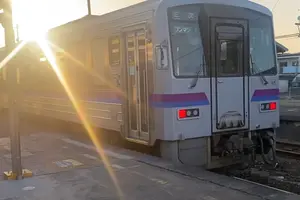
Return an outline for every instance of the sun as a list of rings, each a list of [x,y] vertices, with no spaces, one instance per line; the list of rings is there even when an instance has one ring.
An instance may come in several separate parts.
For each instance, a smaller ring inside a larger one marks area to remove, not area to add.
[[[51,19],[51,15],[49,16],[47,11],[47,7],[44,5],[45,1],[35,0],[13,0],[13,18],[14,24],[18,25],[19,36],[21,40],[39,40],[44,39],[49,28]]]
[[[47,31],[45,30],[37,30],[31,29],[30,31],[26,32],[24,32],[23,39],[23,40],[28,41],[34,41],[39,42],[43,40],[46,40],[47,36]]]

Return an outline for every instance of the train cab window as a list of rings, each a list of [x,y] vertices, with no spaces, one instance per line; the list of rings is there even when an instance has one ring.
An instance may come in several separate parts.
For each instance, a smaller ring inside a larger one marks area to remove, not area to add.
[[[175,77],[179,77],[184,78],[199,76],[206,76],[206,72],[204,50],[202,42],[202,35],[201,31],[199,27],[199,20],[198,15],[199,11],[199,7],[190,5],[188,6],[171,8],[168,13],[169,19],[169,26],[171,42],[171,48],[173,64],[173,72]]]
[[[120,65],[120,37],[118,36],[114,36],[109,39],[109,61],[111,66],[116,66]]]
[[[250,52],[252,59],[253,65],[255,68],[255,70],[252,70],[252,75],[273,75],[277,74],[277,69],[275,53],[275,46],[273,32],[272,18],[265,16],[258,17],[260,18],[255,17],[254,19],[249,21],[250,47]]]

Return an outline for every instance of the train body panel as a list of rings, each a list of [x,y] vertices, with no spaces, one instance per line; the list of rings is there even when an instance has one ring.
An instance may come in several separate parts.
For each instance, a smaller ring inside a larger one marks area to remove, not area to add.
[[[250,93],[251,95],[249,101],[251,102],[250,117],[251,117],[250,124],[250,130],[255,130],[275,128],[279,127],[279,114],[280,116],[279,109],[279,85],[278,76],[272,77],[266,77],[267,81],[269,82],[267,86],[264,86],[262,82],[261,77],[253,77],[250,81]]]
[[[206,166],[210,168],[234,163],[236,155],[245,155],[254,144],[258,147],[256,137],[266,132],[271,133],[279,124],[278,99],[278,80],[272,16],[270,10],[249,1],[232,0],[224,2],[220,0],[156,0],[148,1],[101,16],[88,16],[53,29],[49,31],[48,38],[54,45],[50,45],[61,74],[64,79],[63,84],[45,57],[40,56],[42,50],[28,46],[20,56],[25,67],[20,68],[20,86],[23,96],[22,108],[24,112],[53,117],[63,120],[81,123],[75,106],[80,108],[79,113],[83,113],[91,124],[97,127],[118,131],[127,140],[152,146],[159,141],[162,155],[177,161]],[[66,90],[74,95],[75,102],[71,102]]]
[[[77,112],[72,103],[68,98],[57,98],[41,96],[28,96],[24,98],[22,106],[23,111],[38,115],[53,117],[62,120],[69,121],[77,123],[81,123],[80,119]],[[105,103],[97,100],[95,101],[82,101],[78,102],[81,108],[81,112],[84,112],[88,119],[90,123],[94,126],[99,127],[110,130],[120,131],[120,125],[122,122],[121,104],[115,103]]]
[[[198,80],[197,86],[193,89],[188,89],[188,93],[185,92],[189,86],[192,80],[186,80],[182,79],[178,81],[178,80],[174,79],[172,80],[173,86],[173,91],[179,91],[185,95],[185,97],[183,97],[184,101],[181,105],[177,107],[172,110],[173,120],[174,124],[173,129],[173,134],[177,132],[177,139],[186,139],[202,137],[211,136],[212,133],[210,124],[211,118],[211,108],[210,104],[211,100],[210,91],[210,78],[204,78]],[[187,110],[192,113],[195,112],[195,117],[191,117],[187,118],[184,116],[180,116],[183,110]]]
[[[178,114],[177,109],[173,109],[173,119],[175,124],[180,124],[181,129],[186,129],[186,134],[181,138],[193,138],[211,135],[212,132],[221,132],[225,130],[216,128],[218,124],[225,125],[224,118],[229,117],[236,119],[230,123],[237,125],[242,124],[241,130],[255,130],[258,128],[253,128],[253,122],[250,122],[250,106],[252,115],[254,115],[254,111],[252,111],[251,98],[255,91],[249,91],[255,88],[260,87],[268,93],[269,88],[273,88],[275,99],[278,94],[276,94],[277,86],[276,84],[266,86],[264,85],[251,86],[253,79],[249,73],[247,68],[242,69],[234,74],[225,73],[220,76],[218,71],[216,71],[217,60],[211,59],[218,56],[218,49],[214,49],[215,43],[218,40],[213,33],[216,24],[230,24],[229,27],[237,30],[232,30],[236,37],[241,37],[243,48],[237,58],[245,58],[239,62],[244,62],[240,64],[248,67],[249,50],[252,43],[249,38],[249,34],[253,32],[256,27],[263,26],[260,24],[255,24],[255,17],[261,18],[271,16],[269,10],[247,1],[229,1],[224,4],[216,1],[211,2],[201,1],[191,1],[184,4],[179,1],[170,2],[165,0],[158,9],[167,10],[169,7],[184,6],[182,11],[191,12],[192,15],[195,10],[200,10],[207,13],[199,16],[205,18],[214,17],[214,19],[208,19],[206,24],[202,25],[203,29],[196,33],[205,37],[206,42],[202,40],[202,45],[207,48],[202,50],[203,54],[207,53],[206,59],[210,61],[210,65],[216,68],[211,71],[210,81],[189,91],[188,86],[193,79],[189,77],[174,77],[175,69],[171,66],[166,70],[171,74],[168,78],[173,80],[171,89],[172,93],[196,93],[207,90],[206,99],[211,110],[206,110],[205,118],[209,118],[203,123],[210,124],[211,122],[211,127],[205,127],[206,130],[202,133],[203,125],[200,131],[195,132],[195,134],[190,134],[188,129],[190,120],[175,122],[178,121],[174,114]],[[156,38],[158,42],[171,41],[171,38],[166,36],[178,27],[170,25],[166,27],[163,20],[155,20],[158,35],[163,37]],[[267,31],[269,31],[266,39],[269,44],[268,48],[272,55],[268,59],[274,60],[273,45],[272,37],[273,31],[270,17]],[[156,18],[161,19],[166,18],[164,12],[156,12]],[[194,61],[196,56],[200,57],[198,63],[201,59],[201,51],[197,51],[198,54],[187,58]],[[219,36],[225,40],[230,38],[226,38],[226,32],[221,37],[222,31],[220,26]],[[176,59],[173,59],[169,56],[169,62],[176,66]],[[266,67],[277,65],[274,63],[263,63]],[[165,80],[165,72],[156,75]],[[174,56],[176,50],[172,50],[172,43],[169,54]],[[279,121],[276,115],[272,115],[274,123]],[[276,80],[276,74],[271,77],[266,78]],[[234,128],[230,128],[226,131],[232,131],[237,130]],[[181,130],[174,126],[173,131]],[[204,8],[199,8],[203,2]],[[174,10],[179,14],[180,9]],[[233,98],[237,103],[232,103]],[[256,113],[257,119],[261,118]],[[183,25],[187,24],[185,19]],[[223,32],[227,31],[225,26]],[[269,124],[263,127],[270,127]],[[190,49],[194,49],[191,44]],[[170,87],[165,89],[170,91]],[[235,88],[231,92],[230,88]],[[200,80],[205,81],[204,77]],[[259,13],[250,13],[252,12],[261,12]],[[170,113],[167,109],[165,112]],[[278,113],[277,109],[274,113]],[[184,32],[184,29],[179,30]]]

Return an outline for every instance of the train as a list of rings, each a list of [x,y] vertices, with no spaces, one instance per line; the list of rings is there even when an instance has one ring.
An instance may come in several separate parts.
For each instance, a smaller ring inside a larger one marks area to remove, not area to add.
[[[22,96],[21,107],[22,112],[51,117],[68,122],[82,123],[70,97],[71,93],[90,124],[98,128],[112,131],[130,142],[159,148],[161,156],[174,162],[213,169],[255,159],[255,155],[261,155],[267,162],[273,162],[275,157],[270,156],[274,149],[274,140],[279,122],[279,84],[272,12],[265,7],[246,0],[149,0],[102,15],[89,15],[49,30],[47,37],[55,62],[61,72],[59,76],[38,42],[28,42],[15,57],[19,64],[17,68],[18,88]],[[2,70],[1,83],[1,105],[7,108],[7,91],[5,70]],[[61,76],[67,86],[63,86]]]

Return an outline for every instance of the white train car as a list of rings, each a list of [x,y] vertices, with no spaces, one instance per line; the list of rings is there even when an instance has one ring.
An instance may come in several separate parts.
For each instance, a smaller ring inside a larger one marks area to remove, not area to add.
[[[62,53],[58,52],[57,62],[77,99],[92,124],[98,127],[119,132],[126,140],[151,146],[158,142],[162,156],[185,164],[205,166],[209,169],[243,161],[244,155],[254,151],[267,153],[272,145],[269,139],[273,137],[276,129],[279,125],[278,95],[279,91],[272,14],[267,8],[246,0],[151,0],[100,16],[88,16],[49,31],[49,40],[66,51]],[[71,103],[60,85],[53,71],[43,59],[30,58],[28,51],[23,61],[29,65],[21,73],[20,83],[24,92],[23,111],[57,118],[63,120],[81,123]]]

